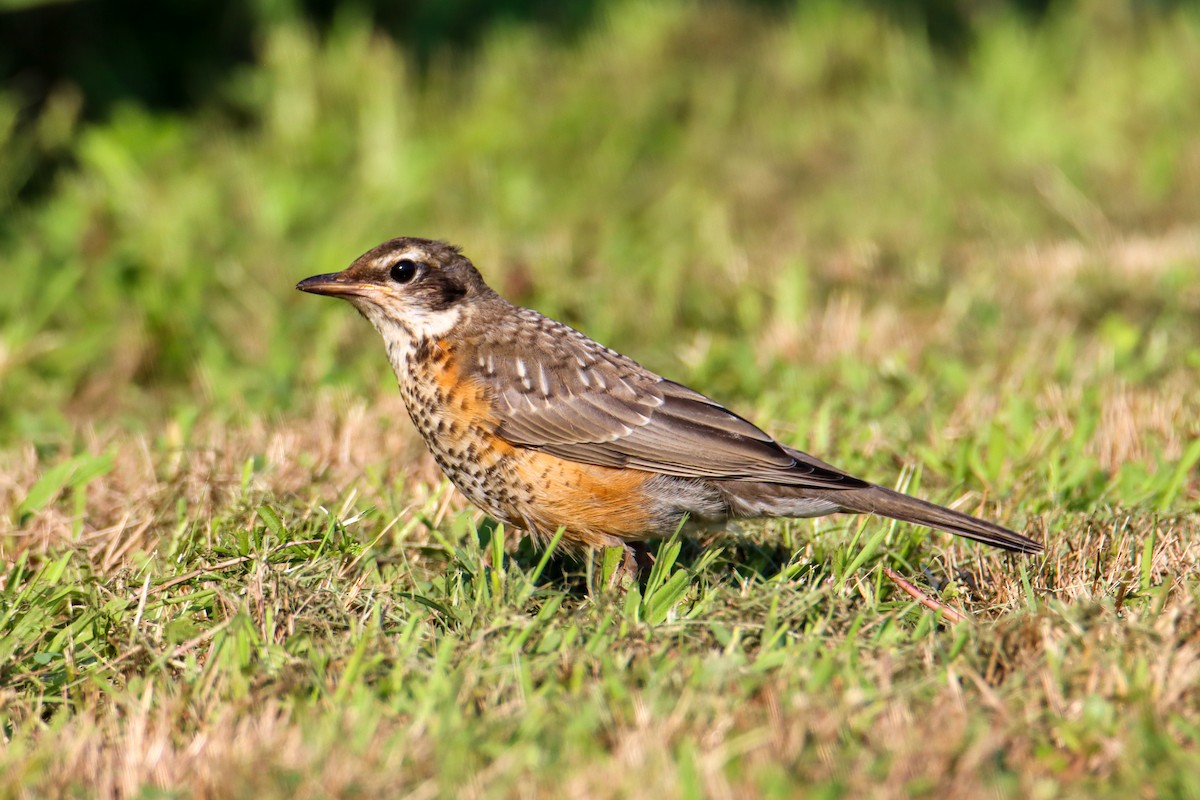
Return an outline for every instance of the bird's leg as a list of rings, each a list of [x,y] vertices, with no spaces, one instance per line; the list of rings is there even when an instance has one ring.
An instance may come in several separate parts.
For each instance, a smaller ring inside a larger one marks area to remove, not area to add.
[[[606,591],[612,591],[632,584],[640,586],[645,583],[654,560],[645,542],[632,542],[609,537],[608,541],[594,543],[591,552],[588,569],[588,590],[591,595],[598,596]]]
[[[630,541],[623,544],[624,552],[620,567],[614,572],[610,582],[610,586],[615,586],[620,584],[625,576],[639,585],[648,577],[649,571],[654,562],[654,558],[645,542],[639,541]]]

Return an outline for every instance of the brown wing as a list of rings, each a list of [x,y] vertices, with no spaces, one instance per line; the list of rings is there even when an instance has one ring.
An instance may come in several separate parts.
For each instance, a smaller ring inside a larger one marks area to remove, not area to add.
[[[519,313],[527,315],[518,338],[489,348],[474,361],[473,377],[489,386],[500,421],[498,434],[512,444],[544,451],[568,460],[604,466],[628,467],[682,477],[763,481],[828,488],[854,488],[868,485],[814,459],[798,458],[757,427],[702,394],[661,377],[566,326],[522,309]]]

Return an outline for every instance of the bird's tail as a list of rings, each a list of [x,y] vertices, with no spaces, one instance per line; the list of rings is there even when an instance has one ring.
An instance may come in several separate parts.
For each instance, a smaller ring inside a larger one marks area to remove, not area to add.
[[[841,511],[856,513],[872,513],[941,530],[1009,551],[1034,554],[1044,551],[1041,544],[1002,526],[876,485],[868,487],[829,492],[824,496],[837,504]]]
[[[882,487],[854,479],[852,484],[835,488],[776,484],[763,482],[723,482],[718,485],[734,517],[813,517],[838,512],[876,514],[941,530],[1009,551],[1033,554],[1042,552],[1042,545],[1022,535],[996,524]]]

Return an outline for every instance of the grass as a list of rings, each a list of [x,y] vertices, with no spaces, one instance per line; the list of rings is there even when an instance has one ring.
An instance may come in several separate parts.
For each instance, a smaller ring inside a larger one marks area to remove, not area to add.
[[[782,17],[711,6],[621,4],[577,44],[555,44],[523,26],[496,31],[466,64],[445,58],[418,79],[407,55],[346,14],[323,39],[297,23],[282,24],[262,41],[260,62],[223,87],[223,102],[184,118],[125,107],[104,123],[80,125],[65,89],[32,129],[0,125],[6,153],[66,150],[74,163],[40,199],[17,201],[22,172],[0,168],[0,253],[7,285],[0,295],[0,701],[0,797],[713,796],[936,796],[1067,797],[1200,795],[1200,583],[1200,288],[1200,174],[1199,19],[1185,10],[1142,16],[1080,7],[1033,29],[1003,16],[989,21],[966,60],[947,64],[916,35],[859,9],[812,8]],[[460,242],[497,287],[730,404],[781,437],[851,471],[1031,532],[1048,543],[1044,559],[1012,558],[886,520],[833,518],[748,525],[742,535],[663,542],[656,573],[643,591],[587,593],[587,565],[549,558],[477,514],[446,486],[409,426],[376,337],[348,308],[294,293],[296,279],[337,269],[376,242],[403,232]],[[883,577],[887,565],[971,620],[948,625]],[[15,101],[0,94],[0,121],[15,115]]]

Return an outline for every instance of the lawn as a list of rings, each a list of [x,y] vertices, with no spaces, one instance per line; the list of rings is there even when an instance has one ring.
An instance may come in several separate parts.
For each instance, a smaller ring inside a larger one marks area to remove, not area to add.
[[[80,121],[78,96],[65,86],[25,125],[16,96],[0,89],[0,645],[0,798],[649,797],[1200,797],[1200,67],[1200,17],[1194,10],[1078,4],[1035,23],[992,9],[965,54],[932,49],[922,33],[856,4],[769,12],[750,6],[617,3],[575,38],[523,24],[498,25],[462,57],[420,61],[351,13],[322,33],[286,17],[262,37],[253,63],[230,74],[203,106],[183,113],[122,105],[101,121]],[[1046,542],[1045,556],[1018,558],[886,519],[841,517],[750,523],[724,536],[665,540],[646,586],[597,590],[602,563],[550,558],[472,509],[443,479],[410,426],[376,333],[347,306],[293,291],[298,279],[339,269],[377,242],[403,233],[460,243],[495,288],[723,401],[779,438],[854,473],[996,521]],[[954,623],[900,590],[888,567],[967,620]],[[47,186],[31,192],[24,164],[51,155],[64,163]]]

